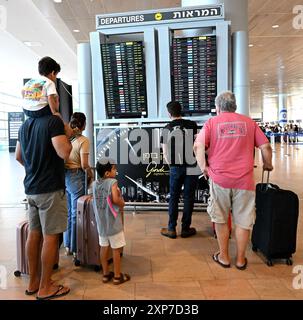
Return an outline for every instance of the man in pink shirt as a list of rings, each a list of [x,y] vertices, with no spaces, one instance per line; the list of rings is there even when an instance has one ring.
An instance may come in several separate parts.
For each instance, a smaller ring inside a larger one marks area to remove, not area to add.
[[[213,255],[213,260],[226,269],[230,267],[229,244],[229,231],[227,223],[228,215],[232,209],[233,220],[236,227],[235,232],[237,250],[236,267],[241,270],[245,270],[247,266],[247,261],[245,254],[250,235],[255,219],[255,186],[253,174],[254,162],[254,148],[258,147],[261,151],[263,162],[263,170],[272,171],[272,150],[268,140],[256,123],[248,117],[235,112],[237,107],[235,96],[232,92],[227,91],[217,96],[215,102],[217,115],[206,122],[196,139],[194,148],[198,164],[204,175],[209,177],[210,195],[207,211],[215,225],[219,248],[219,252]],[[207,161],[205,156],[207,153]]]

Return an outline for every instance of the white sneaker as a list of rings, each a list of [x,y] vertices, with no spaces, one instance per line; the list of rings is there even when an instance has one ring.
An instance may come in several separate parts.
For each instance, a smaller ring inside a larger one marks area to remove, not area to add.
[[[65,255],[67,256],[72,255],[72,253],[68,247],[66,247],[65,250]]]

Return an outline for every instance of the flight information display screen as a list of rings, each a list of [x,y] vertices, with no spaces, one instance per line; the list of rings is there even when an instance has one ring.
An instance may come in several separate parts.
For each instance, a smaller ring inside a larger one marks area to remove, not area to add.
[[[101,44],[101,49],[103,66],[104,86],[107,118],[113,118],[142,117],[147,117],[146,79],[145,70],[144,47],[142,41],[130,41],[121,43]]]
[[[209,113],[215,108],[214,103],[217,92],[217,61],[216,36],[198,36],[200,37],[174,38],[172,44],[172,93],[173,99],[179,101],[183,108],[184,114],[205,113]]]

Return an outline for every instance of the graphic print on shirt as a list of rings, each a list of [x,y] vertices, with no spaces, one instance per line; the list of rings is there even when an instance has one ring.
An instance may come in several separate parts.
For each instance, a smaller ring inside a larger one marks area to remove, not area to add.
[[[95,188],[95,193],[94,195],[96,200],[97,208],[100,210],[105,210],[107,201],[107,195],[104,186],[102,185],[103,186],[99,186],[99,188]]]
[[[227,138],[231,138],[242,137],[247,135],[247,129],[246,124],[245,122],[238,121],[234,122],[218,123],[218,138],[220,139]]]
[[[39,101],[43,95],[43,88],[46,82],[47,81],[42,80],[38,82],[33,81],[35,80],[30,80],[26,85],[24,89],[24,99],[36,101]]]
[[[188,134],[188,133],[187,129],[183,126],[174,126],[173,129],[173,131],[178,130],[182,130],[187,136]]]

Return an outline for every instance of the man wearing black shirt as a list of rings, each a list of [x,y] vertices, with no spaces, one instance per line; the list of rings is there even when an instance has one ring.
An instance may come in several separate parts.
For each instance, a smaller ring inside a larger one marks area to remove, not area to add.
[[[26,174],[24,181],[24,185],[29,205],[29,233],[26,245],[26,251],[29,263],[30,282],[24,294],[29,295],[37,294],[37,299],[53,299],[64,295],[68,293],[70,289],[61,285],[57,285],[51,281],[52,270],[57,255],[59,234],[66,230],[67,222],[67,213],[65,193],[65,185],[64,160],[68,159],[72,147],[64,131],[64,123],[58,116],[54,116],[49,111],[49,114],[39,118],[28,118],[24,124],[20,127],[16,151],[16,159],[24,166]],[[43,241],[41,256],[40,255],[40,248],[42,237]],[[39,267],[41,259],[41,271]]]
[[[161,235],[174,239],[177,237],[176,229],[178,216],[178,207],[180,195],[182,190],[182,186],[184,186],[183,194],[184,204],[182,222],[181,237],[185,238],[196,234],[196,229],[190,226],[191,224],[192,214],[194,203],[194,196],[198,178],[198,176],[191,173],[189,169],[196,166],[196,162],[193,153],[193,145],[195,136],[197,133],[197,124],[193,121],[183,119],[181,115],[181,104],[175,100],[167,104],[167,109],[172,121],[165,126],[161,138],[161,142],[163,150],[163,155],[165,160],[170,166],[170,188],[169,211],[169,215],[168,228],[161,228]]]

